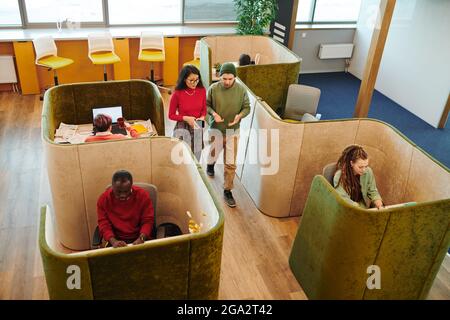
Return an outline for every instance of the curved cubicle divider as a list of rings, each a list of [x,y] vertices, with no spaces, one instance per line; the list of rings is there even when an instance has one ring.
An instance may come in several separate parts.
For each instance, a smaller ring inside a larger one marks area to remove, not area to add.
[[[300,69],[301,58],[287,48],[271,38],[264,36],[209,36],[201,39],[201,51],[200,55],[202,80],[207,87],[212,83],[212,68],[216,63],[233,62],[237,62],[241,54],[249,54],[253,59],[258,53],[260,56],[260,61],[258,65],[252,65],[237,67],[237,76],[253,91],[255,95],[266,101],[273,109],[281,113],[284,109],[289,85],[297,82]]]
[[[415,205],[376,211],[364,210],[349,204],[342,199],[323,176],[318,175],[313,179],[299,229],[292,248],[289,261],[293,273],[310,299],[425,299],[429,291],[450,244],[450,200],[438,200]],[[377,285],[376,280],[368,279],[372,275],[380,277],[379,288],[368,287]]]
[[[160,135],[164,134],[163,106],[159,92],[155,85],[147,81],[124,81],[75,84],[55,87],[46,92],[42,117],[42,129],[50,192],[52,200],[41,212],[40,238],[39,242],[49,294],[51,299],[216,299],[218,295],[224,222],[223,214],[206,177],[194,159],[189,147],[178,139],[159,137],[128,139],[76,144],[57,144],[53,142],[54,132],[61,122],[72,124],[92,123],[92,107],[122,105],[125,118],[146,120],[150,118]],[[110,248],[90,250],[92,236],[97,224],[96,201],[111,180],[112,174],[119,169],[128,169],[133,175],[134,181],[152,183],[158,187],[156,218],[157,226],[167,222],[176,223],[181,229],[184,235],[148,241],[142,245],[116,249]],[[200,233],[189,234],[189,218],[185,211],[190,211],[195,221],[202,225]],[[77,289],[77,280],[71,286],[69,277],[72,273],[79,278],[81,289]]]
[[[114,81],[63,85],[51,88],[45,94],[42,117],[42,135],[53,202],[53,208],[56,218],[56,223],[61,243],[72,250],[84,250],[89,248],[93,233],[95,228],[94,221],[85,218],[91,216],[85,212],[95,212],[95,202],[94,197],[99,195],[98,191],[110,183],[110,177],[97,177],[103,173],[112,175],[114,168],[123,168],[130,163],[135,164],[134,174],[143,181],[151,181],[150,139],[146,138],[141,138],[129,140],[100,142],[85,144],[57,144],[53,142],[55,130],[61,122],[68,124],[81,124],[92,123],[92,108],[104,106],[122,106],[125,119],[135,119],[146,120],[150,118],[159,135],[164,135],[164,120],[162,99],[157,87],[149,81],[137,80],[129,81]],[[102,186],[96,185],[93,192],[91,181],[92,176],[98,178]],[[77,229],[77,238],[72,238],[72,232],[75,225]],[[94,172],[89,171],[93,166],[97,166]]]
[[[293,124],[281,121],[263,101],[256,101],[254,114],[251,130],[267,129],[279,132],[279,150],[275,149],[270,153],[280,156],[272,158],[271,163],[252,162],[251,158],[257,152],[252,148],[248,148],[243,166],[241,181],[258,208],[265,214],[276,217],[298,216],[302,213],[313,177],[322,172],[324,165],[337,160],[345,146],[356,143],[364,146],[370,155],[370,164],[375,173],[378,188],[386,204],[410,202],[427,202],[439,200],[446,200],[450,202],[450,171],[434,160],[391,126],[380,121],[368,119],[357,119],[334,121],[325,121]],[[271,174],[262,175],[262,170],[270,166],[280,168]],[[257,136],[250,136],[248,146],[258,145]],[[267,143],[263,148],[271,149],[271,145]]]
[[[112,141],[79,145],[76,150],[66,149],[68,155],[63,157],[63,151],[55,154],[56,147],[49,154],[53,164],[49,163],[50,182],[54,204],[61,202],[55,209],[54,220],[47,207],[41,210],[40,247],[50,298],[57,299],[216,299],[218,295],[224,222],[223,213],[206,178],[199,165],[194,162],[190,149],[184,142],[166,137],[155,137],[125,141]],[[147,241],[142,245],[117,249],[109,248],[89,251],[92,233],[97,224],[96,201],[110,180],[113,172],[121,167],[133,172],[134,180],[155,184],[158,189],[157,213],[156,217],[157,225],[168,222],[176,223],[185,233],[181,236]],[[70,290],[66,285],[70,265],[78,266],[81,271],[81,290]],[[189,234],[186,211],[190,211],[195,221],[202,224],[201,233]],[[190,155],[190,161],[182,164],[177,157],[180,152]],[[82,252],[71,252],[68,248]],[[63,176],[63,167],[67,172]]]
[[[364,145],[370,156],[371,166],[374,170],[380,191],[386,203],[391,204],[411,201],[424,202],[446,199],[450,202],[450,191],[447,187],[450,183],[450,172],[391,126],[383,122],[369,119],[349,119],[330,121],[290,123],[282,120],[273,110],[278,110],[280,101],[274,103],[268,95],[274,90],[286,93],[289,85],[297,81],[289,75],[282,78],[286,86],[276,86],[272,89],[266,88],[259,92],[260,88],[252,87],[251,83],[270,83],[267,76],[260,78],[256,68],[265,66],[274,75],[280,64],[291,63],[296,73],[301,59],[271,38],[259,36],[219,36],[201,38],[201,70],[203,79],[211,80],[211,66],[217,62],[236,61],[241,53],[249,53],[252,57],[258,52],[262,56],[261,65],[238,67],[238,79],[247,87],[251,102],[252,111],[248,117],[243,120],[238,152],[238,167],[237,174],[249,194],[260,211],[273,217],[301,216],[313,176],[320,173],[326,164],[336,161],[342,151],[347,145],[356,143]],[[261,133],[272,137],[260,143]],[[245,129],[254,134],[245,134]],[[279,143],[272,142],[278,138]],[[424,169],[427,174],[423,175]]]
[[[241,53],[249,53],[252,57],[257,53],[263,53],[262,65],[238,67],[238,77],[248,89],[252,110],[241,131],[238,153],[238,177],[259,210],[269,216],[284,217],[304,215],[291,253],[290,262],[292,270],[310,298],[351,298],[355,299],[394,298],[425,298],[449,246],[450,171],[391,126],[381,121],[369,119],[350,119],[327,121],[290,123],[281,119],[275,111],[283,110],[288,85],[297,81],[298,68],[301,60],[270,38],[233,36],[229,37],[206,37],[201,40],[201,74],[210,83],[212,66],[217,62],[236,61]],[[378,188],[386,204],[416,202],[416,205],[374,212],[353,207],[345,203],[328,183],[316,175],[321,173],[324,166],[337,160],[344,148],[351,144],[363,144],[370,157],[370,164],[376,176]],[[367,267],[375,264],[381,267],[384,290],[366,290]],[[292,69],[284,69],[290,62]],[[243,129],[251,133],[245,134]]]
[[[350,119],[346,120],[297,123],[293,124],[281,120],[264,101],[256,101],[251,128],[254,132],[258,130],[271,130],[278,133],[279,143],[275,144],[268,142],[262,146],[256,135],[250,135],[247,150],[238,150],[246,155],[242,170],[241,181],[258,208],[265,214],[276,217],[298,216],[302,213],[313,177],[321,172],[326,164],[336,161],[345,147],[354,143],[364,145],[370,156],[370,164],[375,173],[378,188],[386,204],[410,202],[426,202],[440,200],[450,201],[450,171],[434,160],[390,125],[377,120],[365,119]],[[272,158],[270,162],[255,161],[258,148],[271,150]],[[279,169],[269,171],[269,167]],[[264,170],[272,174],[262,174]]]

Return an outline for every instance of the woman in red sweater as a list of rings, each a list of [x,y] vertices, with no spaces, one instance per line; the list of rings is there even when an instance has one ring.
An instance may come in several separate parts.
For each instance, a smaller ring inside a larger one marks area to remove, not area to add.
[[[186,65],[180,72],[176,87],[170,101],[169,114],[169,119],[177,121],[173,136],[186,141],[190,146],[197,159],[199,161],[203,147],[203,125],[206,114],[206,91],[202,83],[199,70],[194,65]]]

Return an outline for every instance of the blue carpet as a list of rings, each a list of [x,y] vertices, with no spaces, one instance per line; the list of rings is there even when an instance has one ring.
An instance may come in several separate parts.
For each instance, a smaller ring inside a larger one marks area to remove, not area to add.
[[[448,122],[445,129],[436,129],[387,97],[375,90],[372,99],[372,101],[368,117],[384,121],[392,125],[429,154],[446,166],[450,169],[450,125]],[[316,87],[321,89],[321,96],[317,112],[322,114],[322,120],[349,118],[353,116],[354,109],[358,94],[361,81],[357,78],[349,73],[340,72],[330,73],[300,74],[299,79],[299,83]]]

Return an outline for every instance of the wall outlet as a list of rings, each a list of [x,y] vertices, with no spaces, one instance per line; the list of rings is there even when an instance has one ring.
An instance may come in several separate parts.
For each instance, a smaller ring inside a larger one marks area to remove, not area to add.
[[[307,33],[305,32],[304,32],[301,34],[302,38],[306,38]]]

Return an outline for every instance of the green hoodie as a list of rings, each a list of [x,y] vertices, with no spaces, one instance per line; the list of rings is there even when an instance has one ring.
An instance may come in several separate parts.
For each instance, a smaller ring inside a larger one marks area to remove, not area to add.
[[[210,86],[207,92],[207,106],[208,116],[207,120],[211,128],[220,130],[222,133],[226,133],[226,129],[239,129],[240,125],[240,122],[230,127],[227,125],[232,122],[233,122],[236,115],[240,114],[242,119],[248,115],[250,111],[250,106],[247,92],[244,86],[235,81],[229,89],[225,88],[220,81]],[[213,111],[220,115],[224,120],[224,122],[216,123],[212,115]]]

